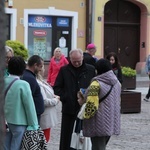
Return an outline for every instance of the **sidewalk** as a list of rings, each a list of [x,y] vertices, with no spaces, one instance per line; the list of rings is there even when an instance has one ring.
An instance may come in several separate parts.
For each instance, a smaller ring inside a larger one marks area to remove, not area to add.
[[[146,93],[147,93],[148,87],[144,87],[140,88],[139,87],[135,89],[137,90],[131,90],[134,91],[141,92],[142,97],[141,98],[141,113],[135,113],[125,114],[121,114],[121,132],[119,136],[112,136],[107,146],[107,149],[105,150],[150,150],[150,102],[147,102],[143,101],[143,99]],[[59,123],[56,127],[52,129],[51,134],[51,139],[49,144],[48,145],[49,149],[47,150],[59,150],[60,129],[61,121],[61,102],[58,106]]]
[[[135,91],[141,92],[142,95],[141,100],[141,113],[135,113],[125,114],[121,114],[121,134],[118,136],[112,136],[112,137],[109,142],[107,148],[107,150],[150,150],[150,102],[146,102],[142,100],[147,92],[148,88],[137,88]]]

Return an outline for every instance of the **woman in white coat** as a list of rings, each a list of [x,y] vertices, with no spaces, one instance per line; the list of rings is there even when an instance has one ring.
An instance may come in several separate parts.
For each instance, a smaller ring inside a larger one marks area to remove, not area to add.
[[[58,122],[58,119],[56,106],[59,102],[60,101],[60,97],[55,95],[54,94],[53,88],[45,81],[44,80],[41,74],[45,73],[44,72],[44,68],[43,67],[43,71],[38,74],[37,75],[37,81],[40,87],[42,95],[43,95],[44,102],[45,108],[44,112],[41,116],[40,122],[40,126],[44,132],[47,142],[50,140],[50,132],[51,128],[55,126]]]

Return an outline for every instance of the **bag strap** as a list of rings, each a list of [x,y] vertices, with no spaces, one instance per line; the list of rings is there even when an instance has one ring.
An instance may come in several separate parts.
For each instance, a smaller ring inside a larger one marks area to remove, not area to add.
[[[16,80],[18,80],[16,77],[8,86],[5,91],[4,94],[4,96],[5,98],[8,91],[12,85]]]
[[[111,87],[107,94],[99,100],[99,103],[103,101],[103,100],[107,98],[107,97],[110,93],[112,91],[113,85],[111,85]]]

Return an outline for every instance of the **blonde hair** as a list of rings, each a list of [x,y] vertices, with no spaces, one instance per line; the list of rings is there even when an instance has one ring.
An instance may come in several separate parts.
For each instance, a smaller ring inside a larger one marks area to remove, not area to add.
[[[6,54],[9,52],[13,53],[11,54],[14,55],[14,52],[12,48],[8,46],[5,46],[5,50]]]
[[[61,48],[60,47],[56,47],[58,48],[55,48],[54,53],[54,57],[56,52],[58,50],[60,50],[61,54],[62,54]]]
[[[39,71],[36,75],[36,78],[41,81],[43,80],[43,78],[41,74],[40,73]]]
[[[45,69],[43,64],[42,70],[36,74],[36,78],[41,81],[43,80],[43,76],[40,74],[44,74]]]

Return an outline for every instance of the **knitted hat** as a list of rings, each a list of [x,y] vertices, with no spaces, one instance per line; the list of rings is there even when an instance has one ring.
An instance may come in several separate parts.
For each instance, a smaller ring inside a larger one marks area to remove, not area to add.
[[[95,49],[97,47],[92,43],[91,43],[87,45],[87,49]]]
[[[96,64],[97,74],[99,75],[104,73],[110,70],[112,70],[112,67],[109,61],[110,60],[105,59],[101,58],[103,59],[99,59]]]

